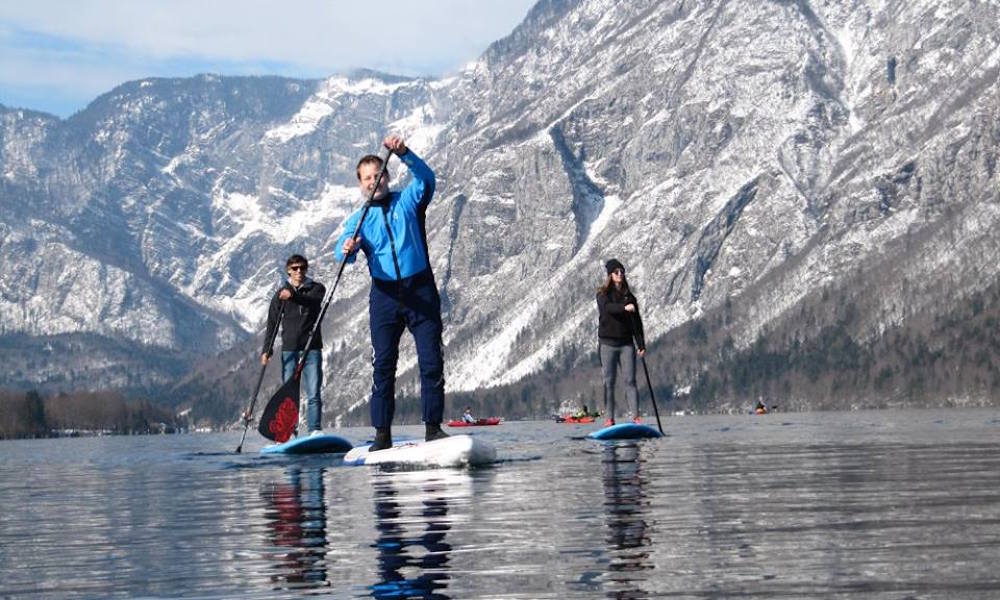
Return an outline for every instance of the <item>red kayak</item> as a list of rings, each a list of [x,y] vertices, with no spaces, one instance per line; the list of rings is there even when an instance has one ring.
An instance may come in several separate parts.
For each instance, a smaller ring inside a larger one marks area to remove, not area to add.
[[[497,417],[492,417],[490,418],[482,418],[478,419],[474,422],[466,422],[462,420],[452,420],[446,423],[450,427],[460,427],[483,426],[493,426],[501,424],[501,418]]]
[[[595,421],[595,417],[587,416],[578,417],[576,416],[566,416],[564,417],[558,417],[555,421],[562,423],[574,423],[578,424],[583,423],[592,423]]]

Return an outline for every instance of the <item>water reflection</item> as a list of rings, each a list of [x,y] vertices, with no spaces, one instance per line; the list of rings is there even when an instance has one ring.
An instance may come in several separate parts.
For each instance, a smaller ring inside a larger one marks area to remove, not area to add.
[[[275,585],[274,590],[303,589],[328,586],[326,558],[328,544],[326,530],[326,509],[324,483],[324,467],[292,466],[287,469],[285,482],[268,484],[262,490],[261,494],[265,502],[265,516],[270,540],[275,547],[288,550],[277,554],[279,562],[274,565],[275,572],[270,576]]]
[[[449,516],[450,502],[463,488],[468,496],[468,475],[461,472],[438,470],[404,473],[378,472],[373,477],[375,521],[377,536],[375,543],[380,581],[368,588],[374,598],[412,598],[441,599],[450,598],[444,592],[450,578],[450,554],[452,547],[446,540],[446,534],[452,527],[453,519]]]
[[[648,478],[643,471],[639,443],[629,441],[604,445],[602,456],[602,477],[608,532],[606,538],[610,559],[604,579],[607,597],[618,599],[647,598],[651,594],[641,587],[647,579],[643,572],[653,568],[650,559],[650,540],[647,533],[647,522],[649,518],[649,504],[644,488]]]

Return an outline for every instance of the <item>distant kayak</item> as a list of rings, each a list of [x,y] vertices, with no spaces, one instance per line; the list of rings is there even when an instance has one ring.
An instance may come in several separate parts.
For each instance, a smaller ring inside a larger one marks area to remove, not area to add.
[[[452,420],[446,423],[450,427],[462,427],[485,426],[492,426],[499,425],[502,419],[499,417],[493,417],[489,418],[480,418],[473,422],[468,422],[461,420]]]
[[[595,421],[595,417],[589,416],[584,416],[580,417],[574,416],[558,416],[555,420],[560,423],[583,424],[588,423],[592,423]]]

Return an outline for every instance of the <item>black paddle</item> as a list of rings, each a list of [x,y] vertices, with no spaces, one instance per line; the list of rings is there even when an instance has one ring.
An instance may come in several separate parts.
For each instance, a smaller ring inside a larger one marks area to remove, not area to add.
[[[244,415],[244,428],[240,442],[235,451],[237,453],[241,453],[243,445],[249,425],[251,421],[255,405],[266,369],[267,363],[265,362],[262,366],[259,375],[252,397],[251,403]],[[277,323],[267,342],[266,351],[269,357],[272,354],[273,346],[282,320],[286,302],[282,301],[280,307]]]
[[[651,398],[651,402],[654,409],[654,413],[656,417],[658,428],[661,434],[665,435],[665,432],[663,431],[652,385],[644,355],[640,357]],[[640,344],[636,314],[632,313],[633,333],[637,346]],[[644,342],[641,347],[645,348]]]
[[[278,390],[271,398],[265,408],[257,430],[266,438],[281,443],[288,441],[298,422],[301,372],[313,339],[319,328],[341,278],[349,255],[345,254],[340,262],[335,281],[333,285],[324,298],[321,310],[313,326],[305,345],[305,349],[300,355],[293,374]],[[388,151],[384,157],[373,188],[365,205],[351,239],[357,238],[383,176],[392,153]]]

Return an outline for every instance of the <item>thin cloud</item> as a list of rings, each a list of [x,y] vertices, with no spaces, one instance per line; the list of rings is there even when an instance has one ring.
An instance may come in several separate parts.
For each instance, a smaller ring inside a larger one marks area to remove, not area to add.
[[[273,74],[294,77],[323,77],[357,68],[370,68],[405,75],[437,76],[454,71],[480,55],[490,43],[507,35],[522,19],[535,0],[437,0],[425,2],[387,0],[375,5],[340,0],[238,1],[175,0],[168,2],[109,0],[95,0],[84,3],[55,0],[0,4],[0,103],[18,106],[17,97],[37,97],[40,89],[53,96],[51,106],[30,106],[65,116],[99,94],[125,81],[151,76],[189,76],[203,71],[228,75]]]

